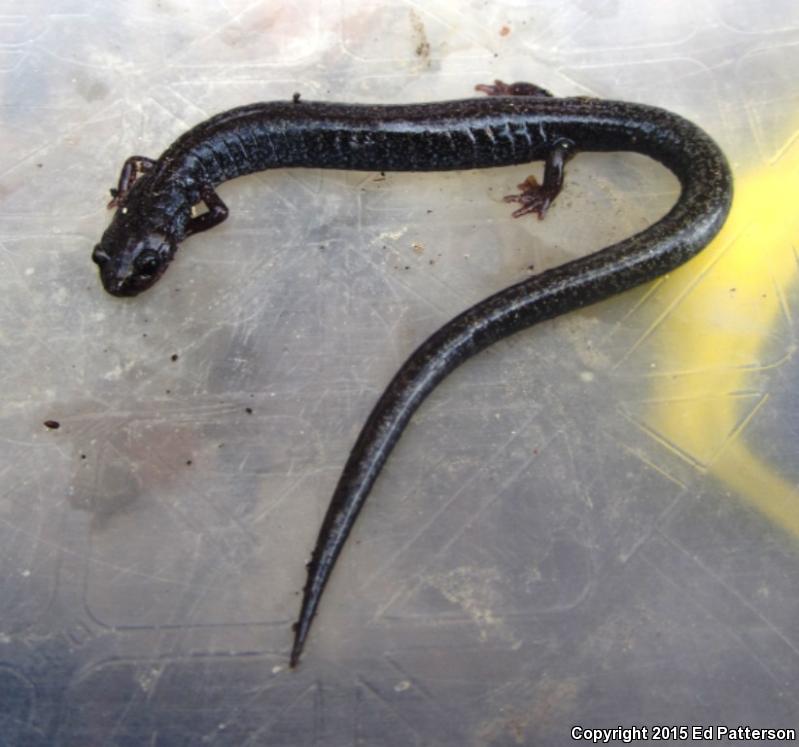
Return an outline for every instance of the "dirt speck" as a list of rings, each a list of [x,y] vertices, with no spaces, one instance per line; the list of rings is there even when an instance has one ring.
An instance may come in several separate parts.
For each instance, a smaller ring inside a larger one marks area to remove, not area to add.
[[[80,78],[75,81],[77,90],[83,99],[89,103],[106,99],[110,93],[110,89],[107,83],[101,80],[86,79]]]
[[[444,573],[433,574],[428,580],[431,586],[437,589],[446,600],[455,605],[478,627],[480,640],[488,640],[489,636],[495,639],[503,640],[513,645],[517,644],[516,638],[505,625],[501,617],[495,616],[493,609],[502,605],[501,579],[498,570],[467,567],[460,567]]]
[[[430,62],[430,58],[431,46],[427,37],[425,26],[422,20],[415,10],[410,9],[410,20],[415,48],[415,55],[423,62],[424,66],[429,66]]]

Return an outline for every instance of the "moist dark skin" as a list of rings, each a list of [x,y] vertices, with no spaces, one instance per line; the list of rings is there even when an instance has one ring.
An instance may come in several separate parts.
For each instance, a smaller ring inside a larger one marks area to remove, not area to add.
[[[296,667],[329,576],[372,486],[410,418],[431,391],[457,366],[497,341],[537,323],[602,300],[661,276],[691,258],[710,242],[724,223],[732,200],[732,179],[727,161],[715,142],[696,125],[671,112],[645,105],[585,98],[556,98],[531,83],[478,85],[490,97],[426,104],[386,106],[338,104],[300,101],[258,103],[219,114],[185,133],[156,160],[134,156],[126,162],[111,201],[117,212],[93,253],[105,290],[116,296],[132,296],[152,286],[162,276],[183,239],[221,223],[229,212],[214,190],[218,184],[242,175],[275,167],[304,167],[383,171],[440,171],[502,166],[545,160],[543,185],[529,177],[507,201],[520,204],[514,216],[535,213],[541,219],[561,189],[566,162],[579,151],[632,151],[647,155],[671,170],[680,181],[681,195],[667,215],[640,233],[589,255],[521,281],[472,306],[439,329],[408,358],[375,405],[354,446],[333,495],[310,560],[290,661]],[[194,216],[192,207],[204,203],[207,212]]]

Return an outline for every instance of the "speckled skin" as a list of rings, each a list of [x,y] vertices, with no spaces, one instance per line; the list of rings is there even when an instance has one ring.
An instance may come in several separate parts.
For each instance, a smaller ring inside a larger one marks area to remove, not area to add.
[[[559,143],[567,142],[572,151],[635,151],[654,158],[676,174],[682,190],[671,212],[646,230],[586,257],[565,264],[504,289],[463,312],[432,335],[406,361],[378,401],[356,441],[330,503],[311,557],[290,663],[296,665],[333,566],[374,483],[408,421],[427,395],[457,366],[495,342],[532,325],[607,298],[671,271],[702,249],[720,229],[731,205],[732,179],[727,162],[716,144],[696,125],[670,112],[643,105],[583,98],[559,99],[537,95],[496,97],[414,105],[366,106],[297,101],[254,104],[217,115],[183,135],[133,184],[94,253],[105,289],[116,295],[134,295],[157,281],[185,236],[214,224],[192,224],[191,207],[202,199],[210,206],[216,199],[213,186],[234,177],[273,167],[306,167],[387,171],[437,171],[511,165],[546,158]],[[138,272],[137,261],[148,271]]]

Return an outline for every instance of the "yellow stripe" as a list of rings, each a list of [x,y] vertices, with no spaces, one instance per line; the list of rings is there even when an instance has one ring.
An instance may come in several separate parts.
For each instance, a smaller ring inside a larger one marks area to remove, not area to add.
[[[656,286],[647,310],[656,314],[653,321],[624,358],[653,361],[651,398],[637,409],[643,427],[699,469],[707,469],[777,525],[799,537],[799,489],[757,454],[758,443],[748,443],[747,432],[767,401],[768,371],[788,363],[795,352],[792,313],[787,293],[796,280],[799,239],[799,140],[792,142],[763,170],[738,177],[732,212],[722,232],[704,252]]]

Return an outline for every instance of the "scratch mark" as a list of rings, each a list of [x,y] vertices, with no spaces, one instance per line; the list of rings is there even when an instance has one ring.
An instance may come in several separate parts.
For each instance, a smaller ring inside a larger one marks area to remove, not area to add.
[[[755,616],[771,631],[799,658],[799,647],[786,636],[736,589],[732,586],[722,577],[708,566],[696,555],[690,552],[683,546],[669,535],[659,532],[660,536],[669,544],[686,556],[700,568],[704,573],[732,595],[741,605]]]
[[[456,529],[446,542],[430,555],[426,567],[443,554],[466,532],[485,511],[502,498],[504,492],[529,466],[540,454],[560,433],[556,431],[539,449],[539,454],[530,454],[497,488],[493,497],[486,500]],[[365,583],[370,584],[383,574],[423,536],[437,520],[461,494],[471,482],[464,482],[438,510],[404,543],[394,552]],[[492,457],[502,453],[522,434],[526,432],[530,425],[539,415],[535,414],[529,418],[501,446],[493,451]],[[424,583],[421,579],[414,582],[406,591],[406,595],[412,595]],[[381,618],[389,608],[386,603],[376,609],[373,619]],[[485,465],[494,461],[491,457],[477,471],[476,476],[483,473],[489,468]]]
[[[657,535],[670,545],[687,557],[695,564],[708,576],[734,597],[740,604],[757,618],[789,648],[799,658],[799,649],[735,589],[703,563],[699,558],[668,536],[659,531]],[[691,599],[698,606],[723,625],[728,634],[741,644],[742,649],[758,663],[770,678],[777,682],[781,689],[786,686],[785,680],[774,673],[770,666],[764,662],[735,630],[724,616],[720,616],[710,607],[704,604],[697,596],[692,594]],[[685,596],[685,587],[664,572],[659,565],[644,557],[645,563],[652,568],[657,575],[662,578],[674,588],[678,589],[681,595]]]
[[[698,471],[703,473],[706,472],[706,464],[693,457],[686,451],[682,450],[669,440],[661,435],[651,427],[644,423],[635,419],[632,415],[622,409],[620,412],[621,417],[629,422],[635,427],[651,438],[669,452],[686,462]]]
[[[704,267],[697,271],[680,291],[676,293],[664,308],[641,334],[637,340],[620,356],[613,369],[618,369],[654,332],[674,311],[682,302],[709,274],[734,245],[740,236],[740,233],[732,237],[728,241]]]
[[[641,452],[618,440],[618,445],[625,451],[635,457],[649,468],[675,484],[682,489],[686,490],[687,486],[675,476],[665,469],[647,457]]]
[[[763,406],[769,398],[769,394],[765,393],[755,404],[750,411],[728,435],[713,454],[712,459],[715,460],[731,443],[735,441],[755,415]]]

